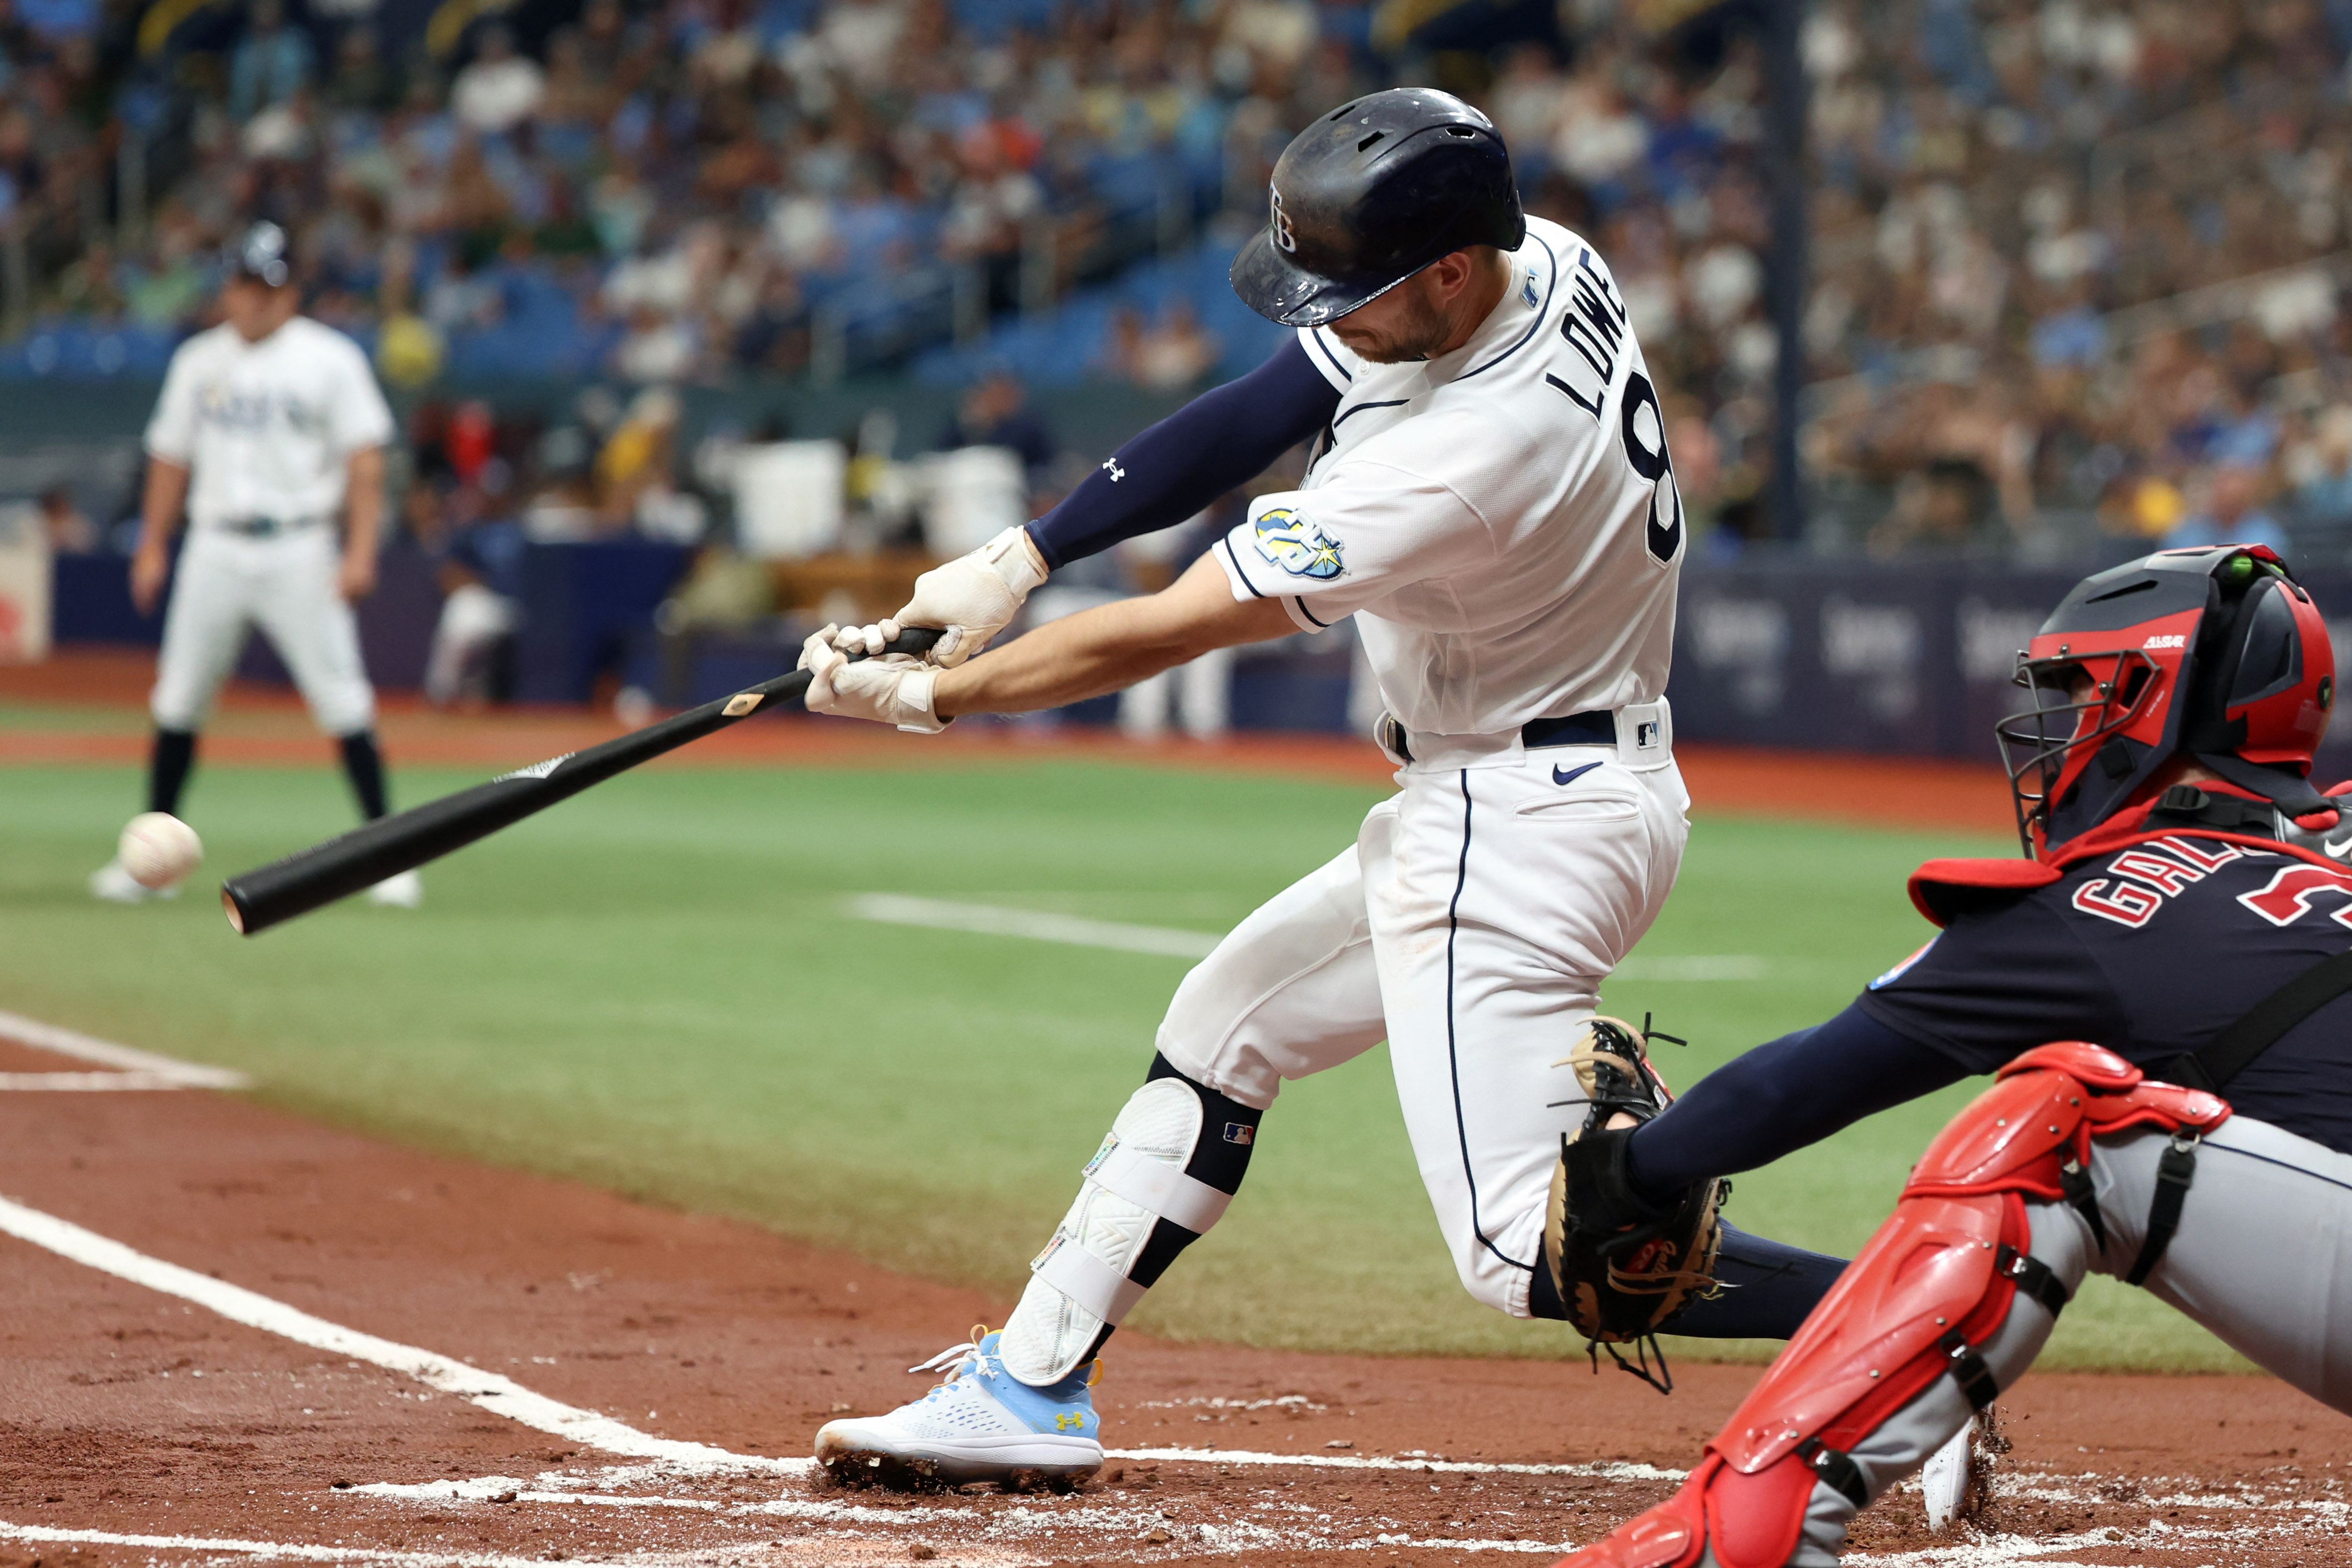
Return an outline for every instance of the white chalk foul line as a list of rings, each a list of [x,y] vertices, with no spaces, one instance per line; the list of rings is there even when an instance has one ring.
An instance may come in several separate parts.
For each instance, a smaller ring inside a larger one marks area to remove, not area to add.
[[[320,1351],[393,1370],[520,1424],[607,1453],[655,1460],[686,1471],[751,1470],[799,1475],[814,1470],[813,1458],[745,1455],[709,1445],[654,1436],[611,1417],[554,1401],[503,1376],[444,1355],[345,1328],[256,1292],[152,1257],[79,1226],[0,1197],[0,1232],[133,1283],[201,1305],[227,1319]],[[1682,1472],[1618,1463],[1535,1465],[1170,1447],[1108,1451],[1106,1458],[1233,1465],[1680,1479]]]
[[[12,1201],[0,1197],[0,1231],[90,1268],[206,1308],[223,1317],[323,1352],[382,1366],[527,1426],[604,1451],[705,1469],[806,1469],[809,1461],[783,1461],[647,1435],[612,1418],[551,1399],[502,1376],[443,1355],[340,1326],[253,1291],[142,1254],[119,1242]]]
[[[0,1089],[66,1090],[202,1088],[236,1089],[251,1087],[251,1079],[237,1071],[188,1062],[114,1043],[0,1010],[0,1038],[118,1070],[100,1074],[62,1073],[0,1074]]]
[[[1286,1454],[1261,1451],[1166,1447],[1106,1451],[1106,1459],[1246,1465],[1357,1470],[1575,1477],[1607,1479],[1682,1480],[1687,1472],[1626,1461],[1547,1464],[1445,1460],[1430,1458]]]
[[[177,1090],[194,1087],[178,1076],[143,1071],[49,1072],[0,1073],[0,1092],[110,1092]]]
[[[505,1554],[420,1552],[396,1550],[323,1546],[229,1538],[140,1534],[20,1525],[0,1521],[0,1539],[40,1542],[98,1544],[325,1563],[381,1563],[410,1565],[414,1568],[546,1568],[542,1560]]]
[[[377,1548],[325,1546],[230,1538],[142,1534],[20,1525],[0,1521],[0,1539],[41,1543],[107,1545],[302,1562],[388,1563],[408,1568],[543,1568],[543,1560],[498,1553],[442,1553]],[[2116,1544],[2103,1539],[2074,1536],[2040,1542],[2003,1536],[1966,1545],[1887,1554],[1856,1552],[1847,1562],[1864,1568],[2001,1568],[2032,1562],[2043,1568],[2087,1568],[2084,1564],[2051,1561],[2054,1553],[2084,1546],[2105,1547]],[[1368,1541],[1329,1544],[1342,1550],[1406,1546],[1457,1551],[1548,1553],[1573,1550],[1575,1543],[1445,1540],[1381,1534]],[[741,1561],[745,1548],[714,1552],[638,1554],[639,1560],[652,1562]],[[960,1561],[965,1554],[951,1547],[940,1553],[942,1561]]]
[[[864,894],[847,900],[846,909],[853,917],[878,922],[1020,938],[1195,960],[1206,957],[1222,937],[1184,929],[1096,920],[1042,911],[892,894]],[[1769,969],[1764,959],[1745,955],[1647,956],[1631,955],[1615,970],[1615,979],[1664,981],[1742,981],[1761,978]]]
[[[866,894],[849,899],[847,908],[855,918],[881,922],[1006,936],[1196,960],[1205,957],[1221,939],[1218,935],[1181,929],[1093,920],[1053,913],[889,894]]]

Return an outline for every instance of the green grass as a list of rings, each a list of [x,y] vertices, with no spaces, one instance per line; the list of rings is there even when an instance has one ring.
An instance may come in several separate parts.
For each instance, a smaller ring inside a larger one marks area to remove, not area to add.
[[[1010,763],[963,773],[661,771],[628,775],[430,869],[423,914],[344,906],[242,942],[200,888],[171,906],[97,907],[81,884],[135,803],[134,779],[88,767],[0,770],[0,1007],[257,1075],[268,1103],[434,1148],[584,1180],[678,1207],[738,1215],[924,1276],[984,1284],[1009,1300],[1104,1129],[1139,1076],[1181,960],[843,921],[845,894],[894,890],[1217,931],[1346,843],[1374,794],[1357,787],[1061,762]],[[1151,1297],[1134,1321],[1169,1334],[1323,1349],[1551,1356],[1569,1350],[1559,1327],[1512,1322],[1467,1300],[1453,1279],[1407,1150],[1383,1052],[1285,1090],[1240,1201]],[[1612,984],[1605,1005],[1694,1038],[1663,1063],[1678,1083],[1765,1039],[1825,1017],[1928,933],[1904,897],[1903,875],[1927,855],[2004,852],[1998,840],[1712,817],[1696,826],[1681,884],[1643,954],[1759,954],[1771,967],[1758,982]],[[1739,1184],[1731,1215],[1748,1229],[1843,1253],[1868,1236],[1929,1136],[1972,1089],[1968,1085],[1877,1118]],[[211,877],[251,866],[349,825],[341,780],[327,771],[218,771],[200,776],[188,812],[207,839]],[[2207,1335],[2141,1294],[2095,1279],[2059,1329],[2055,1364],[2221,1370],[2244,1364]],[[397,781],[410,801],[474,780],[415,771]]]

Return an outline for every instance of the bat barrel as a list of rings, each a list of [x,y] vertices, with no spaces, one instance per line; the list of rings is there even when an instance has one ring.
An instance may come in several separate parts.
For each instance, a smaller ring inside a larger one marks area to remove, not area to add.
[[[802,698],[811,677],[798,670],[586,750],[530,767],[385,818],[224,882],[220,893],[226,920],[238,933],[248,937],[450,853],[605,779],[765,709]],[[892,642],[892,652],[918,654],[931,647],[940,633],[915,628]]]
[[[514,776],[488,783],[369,825],[222,883],[222,905],[233,928],[247,937],[366,889],[487,836],[594,782],[595,778],[562,781],[567,787],[556,786],[553,773],[542,777]]]

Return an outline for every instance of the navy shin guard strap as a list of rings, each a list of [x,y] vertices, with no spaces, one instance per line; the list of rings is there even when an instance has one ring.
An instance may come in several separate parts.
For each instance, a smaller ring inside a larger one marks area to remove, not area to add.
[[[2087,1169],[2082,1165],[2071,1162],[2061,1168],[2060,1177],[2063,1199],[2080,1213],[2091,1229],[2096,1247],[2104,1253],[2107,1239],[2105,1223],[2097,1205],[2095,1184]]]
[[[2030,1255],[2021,1254],[2004,1243],[1997,1252],[1997,1270],[2001,1276],[2011,1279],[2020,1292],[2043,1307],[2053,1318],[2061,1314],[2071,1299],[2065,1286],[2047,1265]]]
[[[2176,1133],[2158,1163],[2156,1186],[2141,1249],[2125,1280],[2132,1286],[2142,1286],[2161,1258],[2179,1224],[2186,1197],[2196,1175],[2196,1137]]]
[[[1851,1501],[1858,1510],[1867,1506],[1870,1500],[1865,1483],[1859,1467],[1847,1454],[1826,1446],[1816,1439],[1811,1439],[1798,1448],[1797,1454],[1820,1480],[1829,1485]]]
[[[1947,1334],[1938,1342],[1955,1381],[1974,1409],[1980,1412],[1991,1405],[2000,1392],[1990,1368],[1977,1350],[1956,1331]]]

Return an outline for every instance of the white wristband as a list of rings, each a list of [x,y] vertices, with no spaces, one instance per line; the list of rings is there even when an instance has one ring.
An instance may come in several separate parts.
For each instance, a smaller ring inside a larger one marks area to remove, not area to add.
[[[933,707],[937,669],[927,666],[904,676],[897,687],[894,704],[899,711],[894,716],[897,728],[905,732],[934,734],[942,731],[950,721],[939,719]]]
[[[1049,572],[1024,526],[1005,529],[982,547],[982,558],[1013,595],[1017,604],[1045,581]]]

